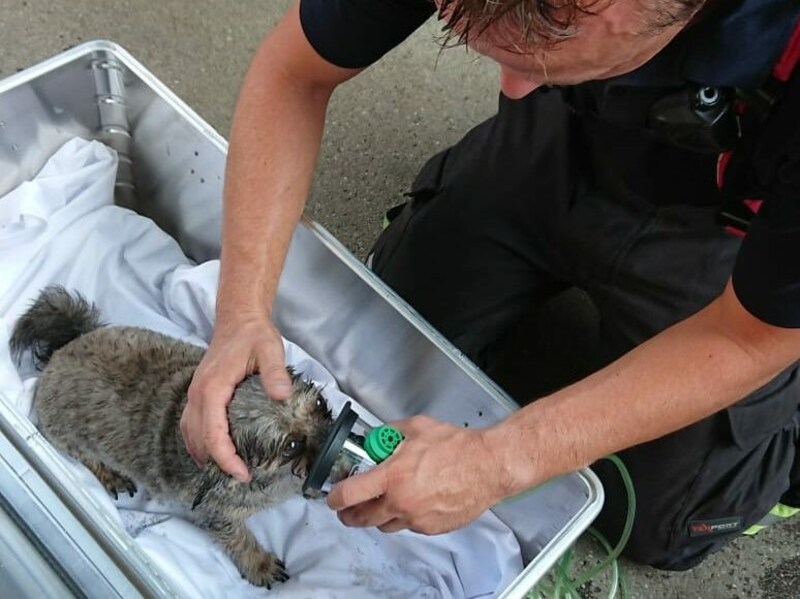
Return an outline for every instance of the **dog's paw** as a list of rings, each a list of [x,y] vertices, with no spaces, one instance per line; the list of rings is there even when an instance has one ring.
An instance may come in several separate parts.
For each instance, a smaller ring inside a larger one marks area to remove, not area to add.
[[[258,556],[253,556],[242,570],[242,576],[249,581],[253,585],[265,587],[270,590],[273,584],[280,582],[284,582],[290,578],[286,571],[285,564],[272,553],[260,552]]]
[[[131,497],[133,498],[138,489],[133,481],[121,475],[113,475],[110,479],[103,480],[101,481],[109,493],[113,496],[115,500],[118,499],[120,494],[125,492]]]
[[[322,491],[317,489],[309,488],[310,489],[303,490],[302,494],[305,499],[312,500],[316,500],[325,497],[326,493]]]
[[[130,479],[120,474],[103,464],[86,464],[96,477],[111,495],[117,500],[121,492],[127,492],[132,498],[137,491],[137,488],[134,482]]]

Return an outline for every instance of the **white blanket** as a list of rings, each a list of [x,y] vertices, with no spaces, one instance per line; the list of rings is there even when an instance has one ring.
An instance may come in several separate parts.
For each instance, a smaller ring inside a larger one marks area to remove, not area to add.
[[[62,147],[37,176],[0,200],[0,398],[30,418],[35,373],[30,363],[17,368],[9,356],[8,337],[15,321],[46,284],[57,283],[78,291],[98,305],[107,323],[145,327],[204,346],[212,330],[218,263],[193,264],[184,256],[176,242],[148,219],[111,204],[117,157],[101,143],[74,139]],[[491,597],[509,585],[523,567],[514,534],[489,512],[469,527],[447,535],[427,537],[407,532],[385,535],[373,529],[350,529],[342,526],[322,501],[307,501],[299,497],[253,516],[248,523],[259,542],[285,560],[291,579],[269,591],[249,585],[209,535],[184,520],[180,506],[156,502],[140,490],[136,497],[114,501],[83,466],[65,456],[76,476],[138,542],[179,593],[185,597],[375,598]],[[325,394],[336,413],[347,398],[339,391],[331,374],[298,347],[285,341],[287,362],[325,388]]]

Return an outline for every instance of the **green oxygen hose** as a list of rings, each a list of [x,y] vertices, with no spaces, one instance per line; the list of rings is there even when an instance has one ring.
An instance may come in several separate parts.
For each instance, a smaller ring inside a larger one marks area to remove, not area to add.
[[[591,527],[587,532],[597,540],[606,552],[606,557],[590,569],[573,577],[568,573],[574,552],[570,549],[558,560],[548,575],[555,581],[551,584],[548,580],[542,580],[533,587],[528,595],[528,599],[580,599],[579,588],[602,572],[610,569],[611,580],[608,598],[627,597],[627,589],[617,561],[629,538],[632,530],[636,508],[635,492],[631,478],[622,460],[616,454],[605,457],[618,468],[628,497],[628,507],[625,524],[618,544],[613,549],[603,535]]]

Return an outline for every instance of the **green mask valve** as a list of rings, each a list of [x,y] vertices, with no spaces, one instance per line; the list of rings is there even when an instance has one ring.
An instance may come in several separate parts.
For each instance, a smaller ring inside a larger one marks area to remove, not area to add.
[[[389,457],[404,438],[401,432],[389,425],[382,425],[372,429],[367,434],[364,441],[364,449],[372,460],[377,464]]]

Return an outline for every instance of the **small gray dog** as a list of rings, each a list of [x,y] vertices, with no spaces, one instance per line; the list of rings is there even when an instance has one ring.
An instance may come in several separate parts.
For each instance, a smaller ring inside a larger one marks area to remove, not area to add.
[[[179,501],[191,508],[197,524],[211,532],[229,553],[242,575],[253,584],[270,588],[272,583],[289,579],[283,563],[273,554],[262,550],[243,522],[251,514],[283,500],[300,489],[301,477],[310,468],[331,424],[331,414],[319,390],[290,371],[294,388],[290,400],[274,401],[265,396],[257,375],[248,377],[236,388],[228,409],[230,432],[238,454],[248,466],[253,480],[243,484],[222,472],[211,460],[201,470],[187,453],[178,424],[187,400],[187,390],[205,349],[138,327],[104,327],[97,308],[79,295],[71,295],[61,286],[49,286],[18,321],[11,337],[11,348],[19,357],[29,349],[38,367],[43,369],[35,390],[34,405],[43,434],[55,446],[84,463],[116,498],[119,491],[136,492],[134,481],[141,483],[153,496]]]

